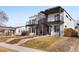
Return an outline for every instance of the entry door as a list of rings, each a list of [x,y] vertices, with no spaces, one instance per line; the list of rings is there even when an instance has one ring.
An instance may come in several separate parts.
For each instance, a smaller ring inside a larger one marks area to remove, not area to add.
[[[54,32],[56,35],[60,35],[60,25],[55,25],[54,28]]]

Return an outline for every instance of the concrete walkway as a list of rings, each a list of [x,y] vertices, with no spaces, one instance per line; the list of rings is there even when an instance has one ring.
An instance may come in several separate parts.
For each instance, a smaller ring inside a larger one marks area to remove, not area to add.
[[[10,49],[15,50],[19,52],[42,52],[44,51],[40,50],[30,48],[19,46],[11,44],[8,44],[4,42],[0,42],[0,46]]]
[[[18,46],[19,45],[25,43],[26,41],[36,39],[40,37],[36,37],[30,38],[28,39],[27,37],[21,37],[19,38],[11,38],[8,40],[4,42],[0,42],[0,46],[10,49],[15,50],[21,52],[44,52],[41,50],[39,50],[26,47]],[[19,39],[22,39],[20,38],[24,38],[18,42],[19,43],[13,44],[9,44],[5,42],[8,42],[12,40]],[[25,38],[27,39],[23,39]],[[41,37],[42,37],[42,36],[41,35]],[[44,37],[44,36],[43,35],[43,37]]]

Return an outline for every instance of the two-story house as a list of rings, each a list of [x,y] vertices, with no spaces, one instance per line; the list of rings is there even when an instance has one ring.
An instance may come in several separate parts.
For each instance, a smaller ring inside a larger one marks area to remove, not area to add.
[[[39,12],[37,15],[31,16],[29,19],[29,23],[25,26],[29,26],[30,28],[30,32],[35,34],[36,35],[48,35],[46,34],[53,35],[59,35],[60,36],[61,34],[61,37],[64,33],[64,29],[66,28],[70,28],[75,29],[75,22],[71,16],[67,13],[67,11],[62,8],[63,7],[58,6],[53,8],[47,9],[44,11]]]

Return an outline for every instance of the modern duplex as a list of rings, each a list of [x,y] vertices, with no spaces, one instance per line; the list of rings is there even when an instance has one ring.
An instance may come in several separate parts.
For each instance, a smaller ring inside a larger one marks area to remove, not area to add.
[[[59,6],[56,7],[47,9],[45,11],[41,11],[38,13],[36,13],[38,14],[30,17],[29,16],[29,21],[26,26],[26,27],[29,26],[29,31],[32,33],[34,33],[34,35],[57,35],[62,36],[64,33],[64,29],[66,28],[70,28],[75,29],[75,23],[74,19],[70,16],[66,10]]]

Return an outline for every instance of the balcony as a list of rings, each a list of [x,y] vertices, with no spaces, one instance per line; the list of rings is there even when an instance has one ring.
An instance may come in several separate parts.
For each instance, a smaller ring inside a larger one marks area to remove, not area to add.
[[[60,16],[62,17],[54,18],[55,17],[51,18],[48,18],[48,22],[47,20],[48,24],[63,24],[64,22],[64,17]]]
[[[26,26],[33,26],[38,24],[38,22],[33,20],[29,20],[26,24]]]
[[[47,22],[50,24],[63,24],[64,22],[65,21],[57,20],[59,21],[55,21]]]

